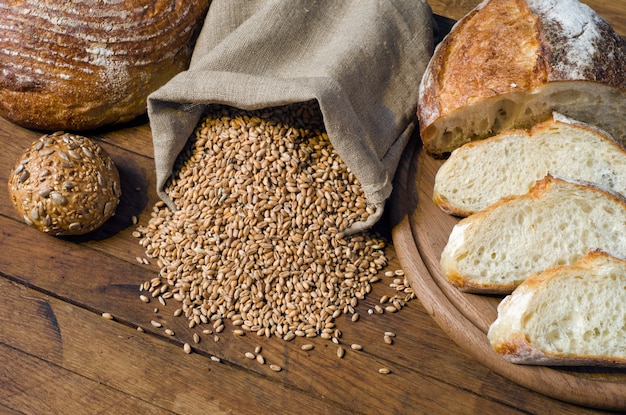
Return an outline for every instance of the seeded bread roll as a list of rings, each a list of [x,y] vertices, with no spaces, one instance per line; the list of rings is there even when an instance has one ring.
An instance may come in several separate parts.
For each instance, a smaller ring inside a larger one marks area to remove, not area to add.
[[[155,0],[100,1],[31,1],[0,2],[0,115],[22,126],[50,131],[63,130],[79,131],[129,121],[147,111],[147,95],[163,85],[175,75],[188,67],[196,34],[208,9],[209,0],[189,1]]]
[[[18,160],[9,178],[9,194],[14,206],[27,224],[34,226],[43,232],[56,236],[85,234],[98,228],[114,214],[121,195],[119,173],[113,162],[101,146],[86,137],[60,132],[40,137]]]
[[[504,198],[484,210],[461,220],[453,229],[441,256],[441,270],[446,279],[462,291],[482,293],[508,294],[531,274],[558,265],[572,264],[592,249],[600,249],[622,256],[626,256],[626,199],[618,195],[591,185],[548,176],[541,180],[526,194]]]
[[[435,178],[433,201],[445,212],[459,216],[467,216],[482,210],[504,197],[524,194],[539,180],[549,174],[595,184],[626,196],[626,150],[606,133],[594,127],[555,113],[550,119],[528,130],[522,129],[507,130],[493,137],[468,143],[455,150],[439,169]]]
[[[626,260],[600,251],[592,251],[572,265],[555,267],[529,277],[509,296],[500,303],[497,318],[488,331],[488,338],[494,350],[509,361],[517,364],[594,366],[599,365],[626,365],[626,274]]]
[[[465,143],[490,136],[510,128],[527,128],[548,118],[553,111],[596,126],[610,133],[621,143],[626,143],[626,62],[626,41],[613,30],[609,23],[587,6],[575,0],[486,0],[457,23],[445,39],[438,45],[422,79],[418,97],[418,114],[421,136],[425,149],[434,156],[444,156]]]

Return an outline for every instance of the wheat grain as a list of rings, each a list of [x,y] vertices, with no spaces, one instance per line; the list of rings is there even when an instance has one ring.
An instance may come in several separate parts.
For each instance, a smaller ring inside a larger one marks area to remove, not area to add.
[[[324,129],[319,108],[313,103],[256,111],[242,111],[227,107],[216,106],[205,116],[179,157],[166,191],[177,207],[173,212],[163,201],[155,204],[148,225],[137,227],[148,258],[156,258],[161,267],[159,277],[149,282],[153,297],[166,294],[180,304],[180,314],[188,318],[190,329],[203,322],[230,318],[242,330],[255,332],[260,336],[276,336],[288,340],[298,337],[314,337],[321,334],[323,328],[344,313],[355,313],[356,306],[369,292],[379,270],[387,265],[383,241],[368,234],[347,235],[344,231],[356,222],[365,220],[373,213],[359,182],[335,151]],[[223,330],[223,323],[214,326],[216,332]]]

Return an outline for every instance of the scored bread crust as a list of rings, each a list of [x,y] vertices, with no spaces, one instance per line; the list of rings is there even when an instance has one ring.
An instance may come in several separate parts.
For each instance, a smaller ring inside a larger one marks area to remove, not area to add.
[[[511,129],[494,136],[468,143],[453,151],[450,156],[437,171],[433,191],[433,202],[447,213],[462,217],[478,212],[503,197],[526,193],[539,180],[548,174],[593,183],[626,196],[626,150],[610,135],[594,126],[554,113],[551,118],[528,129]]]
[[[614,192],[589,184],[546,175],[527,194],[505,197],[487,208],[461,220],[453,227],[440,258],[440,268],[445,279],[461,291],[488,294],[509,294],[532,273],[541,271],[558,264],[572,264],[591,249],[605,249],[619,255],[626,255],[626,198]],[[602,246],[586,246],[592,243]],[[568,211],[565,206],[572,207]]]
[[[605,306],[605,302],[624,304],[626,276],[626,259],[598,250],[592,250],[574,264],[554,267],[530,276],[510,295],[504,298],[498,307],[498,317],[489,328],[488,338],[494,350],[508,361],[519,364],[563,366],[567,365],[590,366],[607,365],[626,366],[626,349],[623,322],[626,307],[617,305],[617,309]],[[580,299],[587,296],[587,300]]]
[[[0,115],[22,126],[46,130],[86,130],[129,121],[147,112],[147,95],[163,85],[175,75],[188,67],[196,37],[209,5],[209,0],[189,1],[183,2],[171,0],[132,0],[108,2],[95,2],[86,0],[69,2],[28,0],[0,4]]]
[[[554,110],[581,121],[596,125],[612,134],[620,143],[626,143],[626,121],[622,115],[626,110],[626,41],[613,30],[609,23],[587,6],[575,0],[548,1],[542,0],[485,0],[457,23],[437,47],[420,84],[417,115],[419,119],[421,138],[426,150],[434,156],[444,156],[465,143],[492,135],[509,128],[526,128],[549,117]]]

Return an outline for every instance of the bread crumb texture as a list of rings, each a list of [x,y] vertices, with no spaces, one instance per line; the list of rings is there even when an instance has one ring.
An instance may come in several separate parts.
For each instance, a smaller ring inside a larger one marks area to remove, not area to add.
[[[602,249],[622,256],[626,255],[626,201],[622,198],[593,186],[547,176],[536,184],[527,194],[506,198],[478,213],[461,220],[453,229],[442,253],[441,264],[443,273],[453,283],[467,291],[509,293],[531,274],[558,265],[572,264],[581,258],[591,249]]]
[[[623,144],[626,143],[626,123],[622,115],[626,110],[626,40],[617,34],[605,19],[577,0],[490,0],[482,3],[458,22],[436,49],[420,85],[417,114],[420,121],[420,134],[426,150],[434,156],[446,156],[455,149],[468,142],[485,138],[511,128],[527,128],[550,117],[554,110],[572,118],[593,124],[607,131]]]
[[[603,251],[591,251],[573,265],[553,267],[545,271],[532,275],[501,303],[498,309],[498,317],[489,330],[488,337],[494,349],[513,362],[536,364],[544,363],[561,364],[597,364],[601,362],[615,364],[626,364],[626,260]]]
[[[466,144],[454,151],[438,170],[435,179],[433,199],[444,211],[460,216],[467,216],[484,209],[506,196],[520,195],[529,191],[536,182],[548,174],[586,182],[626,195],[626,151],[607,133],[587,124],[581,123],[555,113],[552,118],[529,129],[518,129],[508,130],[496,136]]]

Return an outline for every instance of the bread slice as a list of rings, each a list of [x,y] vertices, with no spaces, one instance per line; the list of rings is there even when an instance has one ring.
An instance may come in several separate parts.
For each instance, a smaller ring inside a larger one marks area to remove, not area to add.
[[[488,331],[488,338],[494,350],[512,363],[551,365],[626,365],[626,259],[616,257],[602,251],[592,251],[572,265],[554,267],[531,276],[499,304],[497,318]]]
[[[541,180],[526,194],[502,199],[484,210],[461,220],[453,229],[441,256],[441,270],[448,281],[463,291],[474,292],[508,294],[531,274],[558,265],[565,265],[574,263],[592,249],[600,249],[622,256],[626,256],[626,200],[618,195],[591,185],[569,181],[550,176]]]
[[[626,150],[609,135],[592,126],[555,113],[550,119],[527,130],[523,129],[508,130],[490,138],[469,143],[455,150],[438,171],[435,178],[433,201],[445,212],[459,216],[467,216],[483,209],[505,196],[518,195],[528,192],[535,182],[549,174],[592,183],[619,193],[626,196]]]
[[[554,110],[572,118],[597,126],[610,133],[621,143],[626,143],[626,69],[626,40],[618,35],[608,22],[587,6],[576,0],[547,1],[543,0],[485,0],[460,20],[437,47],[423,76],[419,91],[417,112],[423,146],[431,155],[444,156],[467,142],[487,137],[511,128],[527,128],[548,118]]]

